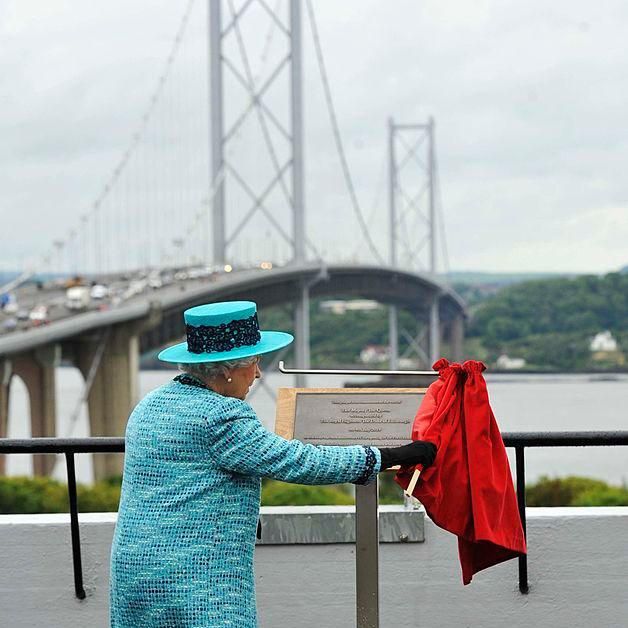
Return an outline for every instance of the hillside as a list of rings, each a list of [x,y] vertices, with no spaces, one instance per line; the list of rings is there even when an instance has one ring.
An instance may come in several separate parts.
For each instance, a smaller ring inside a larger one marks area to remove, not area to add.
[[[551,370],[609,369],[623,366],[622,348],[628,348],[628,274],[611,273],[604,276],[585,275],[569,279],[565,278],[531,281],[507,287],[482,303],[475,310],[467,335],[486,350],[488,361],[495,360],[499,354],[506,353],[510,356],[524,358],[530,367]],[[620,352],[593,354],[589,348],[591,338],[603,330],[609,330],[619,345]]]

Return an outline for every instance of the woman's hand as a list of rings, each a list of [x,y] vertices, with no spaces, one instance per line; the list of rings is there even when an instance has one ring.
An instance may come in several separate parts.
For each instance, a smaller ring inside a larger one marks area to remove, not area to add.
[[[437,448],[433,443],[426,441],[418,440],[406,445],[393,448],[379,448],[381,453],[381,471],[396,465],[407,466],[422,464],[424,469],[428,467],[433,463],[436,456]]]

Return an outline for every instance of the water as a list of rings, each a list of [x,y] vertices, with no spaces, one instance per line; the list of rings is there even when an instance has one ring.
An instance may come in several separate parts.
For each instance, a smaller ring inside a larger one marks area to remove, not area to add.
[[[628,426],[626,411],[628,407],[628,376],[617,376],[611,381],[604,381],[594,376],[579,375],[486,375],[491,403],[501,431],[627,430]],[[598,478],[616,484],[628,481],[628,447],[551,448],[526,450],[527,481],[532,482],[542,475],[559,476],[578,475]],[[86,407],[81,407],[74,424],[70,419],[75,412],[84,382],[78,371],[72,368],[58,368],[57,373],[57,411],[58,421],[57,436],[89,436]],[[265,425],[270,428],[274,425],[275,401],[267,388],[275,392],[279,386],[294,386],[292,376],[273,373],[264,376],[264,386],[259,381],[254,385],[248,399]],[[16,377],[12,383],[9,416],[9,437],[29,437],[27,389]],[[175,372],[163,371],[140,371],[140,390],[142,395],[172,378]],[[16,455],[8,457],[7,470],[10,475],[30,474],[32,467],[30,456]],[[346,378],[339,376],[310,376],[308,386],[325,387],[341,387]],[[88,455],[78,455],[77,460],[78,481],[91,482],[92,476]],[[61,458],[55,469],[54,476],[65,481],[65,468]],[[508,449],[513,466],[514,453]]]

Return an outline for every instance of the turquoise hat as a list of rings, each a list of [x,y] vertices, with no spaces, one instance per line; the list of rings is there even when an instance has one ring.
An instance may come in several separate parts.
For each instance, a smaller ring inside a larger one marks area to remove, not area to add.
[[[196,363],[235,360],[271,352],[289,345],[294,339],[291,334],[275,331],[260,331],[257,315],[257,305],[250,301],[229,301],[202,305],[191,308],[184,312],[187,341],[162,350],[158,355],[158,360],[174,363]]]

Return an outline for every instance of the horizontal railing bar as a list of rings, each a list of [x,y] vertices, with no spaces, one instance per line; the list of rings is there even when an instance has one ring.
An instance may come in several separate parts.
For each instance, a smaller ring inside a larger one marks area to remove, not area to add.
[[[286,367],[284,361],[279,361],[278,366],[281,373],[288,374],[303,374],[326,375],[341,375],[372,376],[424,376],[437,377],[439,372],[431,370],[374,370],[352,369],[314,369],[292,368]]]
[[[29,453],[88,453],[125,452],[125,439],[121,437],[104,437],[70,438],[41,437],[28,439],[16,439],[0,438],[0,453],[6,454]]]
[[[37,453],[122,453],[125,449],[125,439],[120,437],[53,438],[53,436],[27,439],[18,439],[0,438],[0,454]],[[501,434],[506,447],[550,447],[593,446],[628,446],[628,431],[575,431],[571,432],[505,432]]]
[[[502,438],[506,447],[522,446],[527,447],[550,447],[593,446],[617,446],[628,445],[628,431],[583,431],[561,432],[502,432]]]

